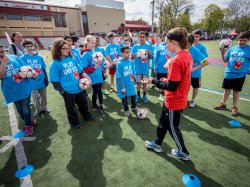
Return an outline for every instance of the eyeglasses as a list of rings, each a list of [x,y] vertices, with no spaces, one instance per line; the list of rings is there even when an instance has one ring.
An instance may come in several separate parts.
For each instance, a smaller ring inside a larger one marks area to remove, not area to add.
[[[63,50],[70,50],[70,48],[60,48]]]

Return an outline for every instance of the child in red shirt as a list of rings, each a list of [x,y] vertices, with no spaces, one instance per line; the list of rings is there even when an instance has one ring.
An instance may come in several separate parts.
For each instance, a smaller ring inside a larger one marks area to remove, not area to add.
[[[176,53],[175,57],[171,59],[169,63],[168,74],[167,79],[163,78],[160,81],[151,79],[145,79],[149,83],[153,83],[157,87],[164,90],[165,94],[165,103],[162,110],[157,129],[157,137],[155,141],[145,141],[146,147],[153,149],[157,152],[163,152],[162,147],[162,143],[167,131],[169,131],[175,142],[178,148],[179,149],[172,149],[172,155],[177,158],[180,158],[184,160],[190,160],[189,153],[185,146],[181,131],[180,132],[179,126],[181,114],[186,106],[187,104],[191,78],[192,60],[191,56],[187,49],[187,32],[185,28],[175,28],[170,30],[166,36],[166,40],[168,51]]]

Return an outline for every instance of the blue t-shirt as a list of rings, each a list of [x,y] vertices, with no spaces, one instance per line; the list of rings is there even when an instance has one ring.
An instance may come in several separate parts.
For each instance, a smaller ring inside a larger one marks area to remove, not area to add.
[[[197,49],[199,49],[202,54],[206,57],[208,57],[208,54],[206,48],[203,44],[199,43],[200,44],[194,45]]]
[[[50,69],[49,74],[50,78],[50,82],[60,82],[62,86],[65,91],[71,94],[75,94],[80,92],[83,91],[79,88],[78,83],[79,85],[79,75],[82,71],[82,70],[79,65],[79,64],[75,58],[70,56],[66,56],[68,57],[63,58],[59,61],[60,60],[54,60],[50,65]]]
[[[140,58],[136,56],[135,61],[134,59],[135,67],[135,73],[136,75],[140,74],[144,74],[148,75],[149,73],[149,60],[150,60],[147,54],[146,57],[146,61],[142,61],[141,58]],[[132,54],[133,54],[137,55],[138,51],[143,50],[149,50],[153,56],[153,49],[151,45],[146,44],[142,45],[139,43],[140,44],[136,44],[132,49],[131,55]]]
[[[78,48],[71,48],[72,55],[78,57],[80,60],[81,55],[80,57],[80,52]]]
[[[123,47],[124,43],[124,41],[122,41],[119,45],[120,48]]]
[[[83,69],[87,67],[95,67],[95,63],[93,61],[92,56],[94,53],[93,49],[92,51],[85,51],[82,56],[81,61],[81,68]],[[100,65],[99,67],[95,69],[92,73],[87,73],[87,74],[90,78],[92,82],[92,85],[96,84],[101,83],[103,82],[103,78],[102,73]]]
[[[123,98],[127,96],[131,96],[136,95],[135,87],[134,82],[134,73],[133,62],[130,60],[125,60],[122,58],[120,58],[118,64],[117,63],[116,78],[116,83],[118,95],[119,98]],[[122,88],[118,80],[120,77],[124,83],[126,91],[126,94],[123,94],[121,91]]]
[[[245,76],[246,74],[250,72],[250,45],[246,45],[246,46],[241,48],[241,47],[238,45],[231,47],[226,54],[226,58],[229,60],[225,71],[224,78],[233,79],[237,78],[241,78]]]
[[[113,44],[109,43],[107,47],[106,48],[106,54],[108,57],[109,55],[112,61],[116,58],[116,59],[120,58],[118,57],[121,56],[120,49],[119,45],[115,43]]]
[[[193,46],[189,48],[189,53],[191,54],[193,61],[193,68],[202,64],[206,58],[196,47]],[[193,72],[192,73],[192,78],[200,78],[201,76],[201,69],[199,69]]]
[[[41,89],[45,87],[44,77],[45,79],[45,77],[43,69],[46,70],[46,66],[43,57],[37,54],[35,54],[32,56],[28,55],[30,54],[24,53],[20,58],[29,66],[34,70],[38,68],[40,72],[36,79],[31,79],[30,81],[32,88],[32,90],[36,90]]]
[[[166,63],[167,59],[167,55],[170,55],[170,52],[169,52],[164,44],[160,44],[156,49],[154,53],[153,69],[157,70],[156,71],[156,72],[161,73],[167,73],[167,71],[164,67],[164,66]]]
[[[106,54],[105,50],[101,47],[95,47],[94,50],[94,52],[101,52],[104,57],[104,58],[103,62],[104,62],[105,60]],[[106,69],[103,65],[103,63],[100,65],[100,66],[106,73]]]
[[[29,97],[31,94],[32,88],[30,83],[30,79],[23,79],[20,83],[15,77],[15,75],[18,75],[18,72],[21,66],[26,66],[28,65],[16,56],[14,55],[7,55],[9,59],[9,62],[7,63],[6,70],[4,77],[4,78],[1,79],[1,88],[4,96],[7,103],[8,104],[12,102],[16,101]],[[1,60],[0,63],[1,65]]]

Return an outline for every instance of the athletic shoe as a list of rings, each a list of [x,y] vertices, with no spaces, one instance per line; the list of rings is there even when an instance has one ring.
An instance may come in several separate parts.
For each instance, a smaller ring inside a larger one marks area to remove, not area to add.
[[[162,94],[160,94],[160,96],[158,98],[159,101],[164,102],[164,98]]]
[[[100,105],[99,110],[102,115],[104,115],[104,111],[103,106],[101,106]]]
[[[42,113],[47,114],[51,112],[50,110],[46,109],[42,111]]]
[[[130,116],[130,112],[128,111],[124,111],[125,116]]]
[[[157,153],[163,152],[162,146],[156,144],[155,141],[146,141],[144,142],[146,147],[152,149],[157,152],[159,152]]]
[[[103,94],[108,95],[109,95],[109,91],[107,89],[103,89],[101,90]]]
[[[137,94],[136,98],[136,102],[139,102],[141,100],[141,96],[138,96]]]
[[[237,107],[233,107],[231,111],[231,113],[234,117],[235,116],[238,114],[238,108]]]
[[[189,106],[190,108],[194,108],[196,104],[196,102],[192,100],[191,99]]]
[[[94,111],[98,111],[100,108],[100,106],[96,105],[94,106],[92,106],[92,110]]]
[[[33,134],[33,126],[31,125],[27,126],[25,126],[25,136],[28,136]]]
[[[84,125],[76,124],[72,124],[71,127],[76,129],[80,129],[84,128]]]
[[[36,117],[42,114],[44,112],[38,112],[36,111],[33,115],[33,117]]]
[[[146,95],[143,97],[144,103],[148,103],[148,99]]]
[[[226,108],[226,104],[220,103],[213,109],[218,110],[225,110]]]
[[[115,91],[114,88],[111,88],[109,91],[109,93],[111,93]]]
[[[90,115],[92,116],[90,116],[85,120],[90,121],[96,121],[97,117]]]
[[[186,154],[182,153],[178,150],[176,149],[172,149],[171,153],[173,157],[180,159],[187,160],[185,161],[191,160],[190,156]]]
[[[137,112],[138,108],[136,107],[130,109],[133,110],[131,111]]]

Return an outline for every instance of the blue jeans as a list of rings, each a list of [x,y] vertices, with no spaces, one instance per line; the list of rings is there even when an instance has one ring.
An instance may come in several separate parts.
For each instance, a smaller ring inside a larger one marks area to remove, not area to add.
[[[28,97],[14,102],[14,103],[16,107],[17,111],[22,119],[23,121],[24,119],[25,126],[27,126],[32,125],[31,116],[30,101],[30,96]]]

